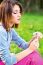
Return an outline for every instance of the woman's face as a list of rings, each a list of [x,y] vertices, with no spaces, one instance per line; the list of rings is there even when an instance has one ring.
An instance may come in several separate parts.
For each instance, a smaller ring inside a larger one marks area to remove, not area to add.
[[[21,15],[20,11],[20,7],[18,5],[14,5],[13,9],[13,13],[12,14],[15,20],[14,22],[15,24],[19,24],[20,22]]]
[[[12,16],[13,18],[12,22],[11,20],[9,24],[11,28],[14,24],[19,24],[20,22],[21,15],[20,11],[20,7],[19,6],[15,4],[13,8]]]

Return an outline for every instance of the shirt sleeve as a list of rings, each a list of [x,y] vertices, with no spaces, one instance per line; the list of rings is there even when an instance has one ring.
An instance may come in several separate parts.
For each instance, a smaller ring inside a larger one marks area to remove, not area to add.
[[[12,30],[12,40],[15,41],[16,44],[20,47],[24,49],[28,48],[29,44],[28,46],[28,42],[27,42],[19,36],[15,30],[13,28]]]
[[[3,56],[1,57],[2,61],[5,61],[5,64],[8,65],[12,65],[17,63],[17,60],[15,54],[13,55],[11,55],[9,50],[8,49],[4,49],[3,52]]]
[[[0,56],[2,61],[5,61],[5,64],[8,65],[12,65],[16,63],[17,63],[17,59],[15,54],[12,56],[11,57],[10,50],[7,48],[5,40],[2,39],[4,38],[2,34],[0,36],[0,50],[1,56]],[[5,43],[5,47],[4,45]]]

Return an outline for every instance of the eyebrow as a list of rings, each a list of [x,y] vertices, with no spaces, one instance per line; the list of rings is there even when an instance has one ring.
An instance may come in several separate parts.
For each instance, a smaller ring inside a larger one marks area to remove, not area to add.
[[[18,12],[20,12],[20,10],[17,10],[13,11],[13,13]]]

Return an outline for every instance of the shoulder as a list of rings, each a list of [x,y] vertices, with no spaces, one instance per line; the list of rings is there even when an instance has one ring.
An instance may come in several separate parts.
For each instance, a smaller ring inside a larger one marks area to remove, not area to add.
[[[2,35],[6,33],[6,31],[2,25],[0,25],[0,35]]]
[[[12,35],[13,35],[17,36],[18,34],[14,28],[11,29]]]
[[[4,31],[3,30],[3,27],[1,21],[0,23],[0,32]]]
[[[1,25],[0,26],[0,34],[3,30],[3,29]]]
[[[13,27],[11,30],[12,33],[17,33],[15,29]]]

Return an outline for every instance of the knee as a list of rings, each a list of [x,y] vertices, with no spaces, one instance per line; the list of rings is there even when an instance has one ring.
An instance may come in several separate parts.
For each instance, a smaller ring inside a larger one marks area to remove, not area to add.
[[[35,52],[32,57],[31,60],[31,65],[43,65],[43,61],[42,58],[39,53]]]

